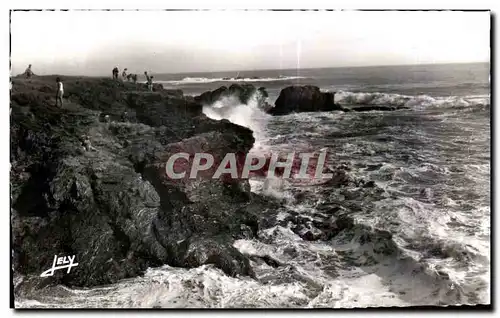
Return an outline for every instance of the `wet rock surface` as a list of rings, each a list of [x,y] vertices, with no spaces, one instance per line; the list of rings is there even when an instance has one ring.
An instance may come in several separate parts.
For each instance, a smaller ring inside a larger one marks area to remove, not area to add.
[[[55,78],[48,76],[28,80],[14,78],[11,94],[11,215],[13,246],[13,264],[15,272],[29,277],[31,286],[41,287],[60,283],[71,286],[92,286],[112,283],[124,278],[142,275],[145,269],[166,264],[178,267],[195,267],[205,264],[213,264],[229,275],[254,275],[251,262],[263,262],[274,268],[284,268],[286,264],[265,254],[259,258],[242,253],[232,245],[238,239],[261,239],[259,232],[277,225],[289,228],[306,241],[326,241],[359,232],[361,242],[393,242],[384,235],[356,224],[349,214],[363,209],[357,202],[361,196],[378,196],[380,190],[373,181],[358,180],[348,176],[349,167],[341,164],[331,169],[333,177],[320,187],[326,196],[336,191],[324,208],[317,207],[322,212],[310,217],[289,210],[285,219],[278,219],[278,214],[285,209],[280,201],[250,192],[249,180],[225,178],[171,179],[165,173],[168,158],[174,153],[185,152],[192,156],[197,152],[211,153],[218,163],[228,153],[246,154],[254,144],[253,131],[224,120],[212,120],[203,114],[203,105],[225,96],[237,96],[243,104],[259,90],[263,97],[265,93],[251,85],[236,85],[193,97],[185,96],[179,90],[166,90],[159,86],[151,92],[143,85],[96,78],[66,78],[64,107],[55,107]],[[40,278],[40,274],[51,267],[55,255],[62,256],[75,255],[78,265],[67,274],[65,270],[56,271],[52,277]],[[310,96],[321,99],[316,90],[312,89]]]
[[[55,107],[55,75],[27,80],[14,77],[11,94],[11,210],[14,270],[23,275],[31,275],[38,285],[61,283],[76,286],[91,286],[111,283],[123,278],[140,275],[146,268],[168,264],[173,266],[192,267],[212,263],[230,275],[252,275],[248,258],[231,246],[234,239],[254,237],[258,231],[260,215],[276,204],[251,192],[246,180],[186,180],[177,183],[165,177],[165,165],[168,155],[182,149],[191,153],[209,150],[221,154],[237,152],[247,153],[254,141],[250,130],[225,121],[214,121],[202,114],[202,105],[192,97],[186,97],[179,91],[166,90],[159,86],[151,93],[142,85],[97,78],[64,78],[65,90],[64,107]],[[75,255],[77,264],[68,275],[65,270],[56,271],[52,277],[40,278],[40,274],[52,266],[54,256]]]
[[[334,97],[333,93],[329,93],[321,92],[319,88],[315,86],[290,86],[283,89],[275,103],[275,107],[272,108],[267,112],[273,115],[284,115],[296,112],[306,112],[325,111],[340,110],[343,108],[338,104],[334,104]]]

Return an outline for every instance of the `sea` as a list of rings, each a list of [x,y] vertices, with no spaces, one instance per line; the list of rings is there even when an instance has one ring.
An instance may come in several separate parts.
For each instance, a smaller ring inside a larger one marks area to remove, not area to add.
[[[355,225],[351,232],[339,235],[330,240],[306,241],[290,229],[292,225],[281,222],[260,231],[257,239],[235,241],[234,246],[247,255],[269,256],[285,265],[277,268],[263,264],[254,264],[257,278],[230,277],[211,265],[188,269],[168,266],[148,269],[144,276],[124,280],[114,284],[87,289],[58,286],[36,292],[27,299],[16,299],[16,307],[187,308],[313,308],[400,307],[426,305],[490,304],[491,148],[490,63],[449,64],[216,72],[180,74],[155,74],[155,80],[166,88],[180,89],[188,96],[236,83],[247,83],[266,88],[269,103],[273,104],[283,88],[292,85],[316,85],[323,91],[336,91],[335,101],[343,105],[390,105],[407,107],[396,111],[294,113],[289,115],[273,117],[262,112],[253,98],[244,106],[231,97],[203,107],[207,116],[219,120],[224,118],[253,130],[256,141],[252,153],[329,151],[328,166],[344,165],[350,177],[374,182],[381,190],[376,196],[360,194],[357,188],[321,190],[315,184],[305,185],[281,180],[270,182],[251,180],[252,191],[283,200],[286,210],[278,217],[282,220],[291,214],[314,220],[329,202],[349,202]],[[396,253],[381,253],[378,244],[366,244],[367,237],[377,237],[378,233],[391,233],[390,246]]]

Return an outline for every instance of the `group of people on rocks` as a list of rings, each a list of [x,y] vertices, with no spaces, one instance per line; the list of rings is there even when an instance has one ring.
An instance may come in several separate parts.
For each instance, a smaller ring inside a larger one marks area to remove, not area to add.
[[[137,78],[138,78],[137,74],[127,74],[127,68],[125,68],[122,73],[122,80],[128,82],[132,81],[137,84]],[[148,89],[148,90],[153,91],[153,79],[154,77],[147,74],[149,73],[145,72],[144,72],[147,82],[146,82]],[[114,67],[112,71],[112,75],[114,80],[119,80],[119,71],[118,67]]]
[[[63,104],[64,86],[60,77],[56,77],[57,88],[56,97],[56,102],[55,106],[57,107],[59,103],[62,108]],[[122,73],[122,80],[130,82],[131,80],[135,83],[137,83],[137,74],[127,74],[127,68],[125,68]],[[147,82],[147,86],[149,91],[153,91],[153,76],[148,75],[148,73],[144,72]],[[32,66],[30,63],[23,75],[29,80],[34,74],[32,70]],[[118,77],[119,71],[117,67],[115,67],[112,72],[113,74],[113,79],[118,80],[119,76]]]

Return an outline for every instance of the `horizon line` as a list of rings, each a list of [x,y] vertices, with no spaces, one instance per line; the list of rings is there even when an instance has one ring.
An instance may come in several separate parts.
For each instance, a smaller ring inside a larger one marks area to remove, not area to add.
[[[487,64],[492,63],[489,61],[472,61],[468,62],[450,62],[428,63],[399,64],[381,64],[377,65],[345,66],[333,66],[313,67],[285,68],[281,69],[282,71],[299,70],[329,69],[355,68],[383,67],[415,66],[441,65],[464,64]],[[281,70],[278,68],[264,68],[262,69],[248,69],[244,70],[240,69],[222,70],[212,71],[195,71],[185,72],[165,73],[167,72],[152,73],[150,74],[163,75],[176,75],[181,74],[204,73],[209,73],[232,72],[243,72],[266,71],[270,71]]]
[[[334,66],[312,67],[288,68],[273,68],[251,69],[242,70],[242,69],[219,70],[213,71],[207,71],[209,70],[201,71],[175,72],[171,73],[165,72],[160,72],[156,73],[147,71],[152,75],[173,75],[186,74],[209,73],[238,72],[247,72],[270,71],[274,71],[279,70],[283,71],[304,70],[327,69],[363,68],[384,67],[422,66],[438,65],[473,64],[491,64],[491,60],[489,61],[479,61],[457,62],[448,62],[428,63],[394,64],[368,65],[344,66]],[[49,73],[45,73],[47,74],[37,76],[50,76],[54,75],[71,76],[98,77],[107,76],[106,74],[102,73],[103,74],[85,75],[77,74]],[[20,75],[21,73],[14,75],[12,72],[14,67],[10,66],[10,76],[13,77]],[[139,76],[141,76],[144,74],[140,73]]]

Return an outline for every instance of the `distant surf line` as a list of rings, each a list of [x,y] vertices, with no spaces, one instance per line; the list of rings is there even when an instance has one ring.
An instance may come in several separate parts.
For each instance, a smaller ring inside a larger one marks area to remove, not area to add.
[[[284,76],[280,77],[239,77],[233,78],[227,77],[217,78],[195,77],[186,77],[181,80],[158,81],[159,83],[179,85],[180,84],[197,84],[219,82],[263,82],[284,81],[300,79],[307,79],[307,77],[299,76]]]

